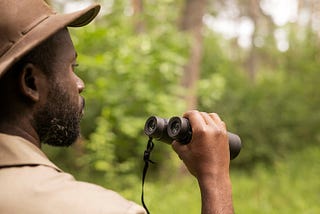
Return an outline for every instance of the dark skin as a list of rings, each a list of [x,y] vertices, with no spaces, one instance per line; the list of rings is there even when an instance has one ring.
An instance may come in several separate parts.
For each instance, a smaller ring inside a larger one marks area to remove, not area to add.
[[[190,144],[181,144],[175,141],[172,143],[173,148],[186,165],[191,174],[197,178],[200,189],[202,202],[202,214],[233,214],[232,195],[232,190],[229,172],[230,157],[229,150],[227,133],[225,124],[216,113],[211,113],[201,112],[193,110],[185,113],[183,116],[189,119],[192,127],[193,135]]]
[[[5,82],[3,83],[7,84],[8,92],[8,96],[9,94],[13,95],[6,98],[6,105],[11,107],[10,118],[0,122],[0,132],[19,136],[28,140],[38,147],[40,147],[40,141],[38,136],[35,130],[32,126],[30,121],[32,121],[33,117],[33,113],[44,101],[44,96],[47,92],[47,87],[45,87],[46,79],[43,73],[35,66],[31,64],[27,64],[20,73],[17,80],[13,80],[14,76],[9,76]],[[26,105],[25,100],[28,101]]]
[[[47,87],[53,84],[53,78],[58,85],[62,86],[62,92],[67,94],[69,99],[68,101],[77,111],[81,112],[83,107],[83,99],[80,95],[84,88],[84,83],[74,72],[74,68],[76,65],[76,53],[68,31],[65,29],[57,33],[58,38],[64,43],[56,47],[56,53],[57,57],[52,69],[53,75],[50,77],[41,70],[38,66],[28,62],[19,72],[18,79],[12,79],[16,76],[8,76],[6,81],[2,83],[7,85],[1,87],[6,88],[10,96],[2,95],[6,97],[6,106],[10,106],[10,119],[7,118],[0,122],[0,132],[20,136],[26,139],[35,145],[40,148],[41,146],[40,138],[34,125],[35,115],[39,110],[43,109],[44,105],[49,102],[48,97],[51,89],[53,88]]]
[[[83,99],[80,95],[84,88],[84,83],[74,72],[74,67],[76,64],[76,53],[68,31],[65,29],[58,33],[59,43],[56,50],[56,56],[52,68],[53,75],[50,77],[37,66],[31,63],[27,63],[19,72],[18,78],[9,75],[1,84],[1,97],[9,108],[0,109],[0,112],[5,112],[0,118],[0,132],[19,136],[26,139],[41,149],[41,140],[35,122],[37,119],[36,115],[47,106],[60,99],[60,94],[63,99],[64,103],[68,103],[70,111],[66,114],[81,114],[83,107]],[[229,173],[229,166],[230,162],[228,142],[226,127],[224,123],[217,114],[194,111],[185,112],[184,117],[188,118],[193,129],[193,136],[189,144],[184,145],[174,141],[172,145],[175,151],[183,161],[192,175],[196,177],[200,188],[202,201],[202,214],[215,214],[219,213],[228,214],[233,214],[231,183]],[[65,107],[61,105],[56,105],[52,110]],[[52,96],[52,91],[59,91],[59,93]],[[55,101],[52,97],[58,97]]]

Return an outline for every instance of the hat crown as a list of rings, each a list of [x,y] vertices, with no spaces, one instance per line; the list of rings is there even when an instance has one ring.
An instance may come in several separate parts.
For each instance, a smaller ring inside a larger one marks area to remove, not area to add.
[[[4,54],[18,41],[34,27],[49,16],[54,13],[46,3],[42,0],[0,0],[0,12],[1,16],[0,23],[0,57]]]
[[[31,50],[63,28],[70,27],[79,27],[89,24],[96,16],[100,9],[100,4],[93,4],[83,9],[67,14],[59,14],[54,11],[46,4],[44,0],[0,0],[0,79],[9,68]]]

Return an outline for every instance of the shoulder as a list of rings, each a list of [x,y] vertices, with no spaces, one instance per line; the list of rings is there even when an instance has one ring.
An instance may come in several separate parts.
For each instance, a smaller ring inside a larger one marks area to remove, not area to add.
[[[127,200],[114,191],[109,190],[97,185],[84,182],[76,181],[71,174],[59,172],[52,168],[40,165],[41,166],[29,166],[10,168],[4,170],[0,170],[4,177],[0,178],[0,186],[11,192],[16,197],[8,198],[6,199],[8,204],[14,205],[18,210],[20,206],[23,208],[24,213],[88,213],[92,214],[97,213],[101,214],[113,213],[144,214],[145,212],[143,208],[135,203]],[[3,199],[7,196],[0,193],[0,212],[5,207]],[[8,184],[5,188],[2,184],[6,183]],[[17,203],[23,201],[23,203]]]

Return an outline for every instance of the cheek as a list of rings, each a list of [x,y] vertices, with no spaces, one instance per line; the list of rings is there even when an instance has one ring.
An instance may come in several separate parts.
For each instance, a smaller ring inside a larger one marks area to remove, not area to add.
[[[63,81],[60,81],[59,87],[61,88],[61,92],[65,95],[62,95],[67,98],[68,98],[69,101],[67,102],[72,103],[76,103],[78,99],[79,95],[77,88],[77,84],[75,80],[72,78],[65,76]]]

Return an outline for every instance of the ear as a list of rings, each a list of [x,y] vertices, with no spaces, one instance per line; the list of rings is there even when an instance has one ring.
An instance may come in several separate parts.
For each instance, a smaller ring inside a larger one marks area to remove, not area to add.
[[[29,63],[25,65],[20,73],[19,77],[19,81],[20,89],[23,95],[35,102],[38,102],[40,98],[41,84],[43,80],[44,82],[43,74],[40,69],[33,64]]]

